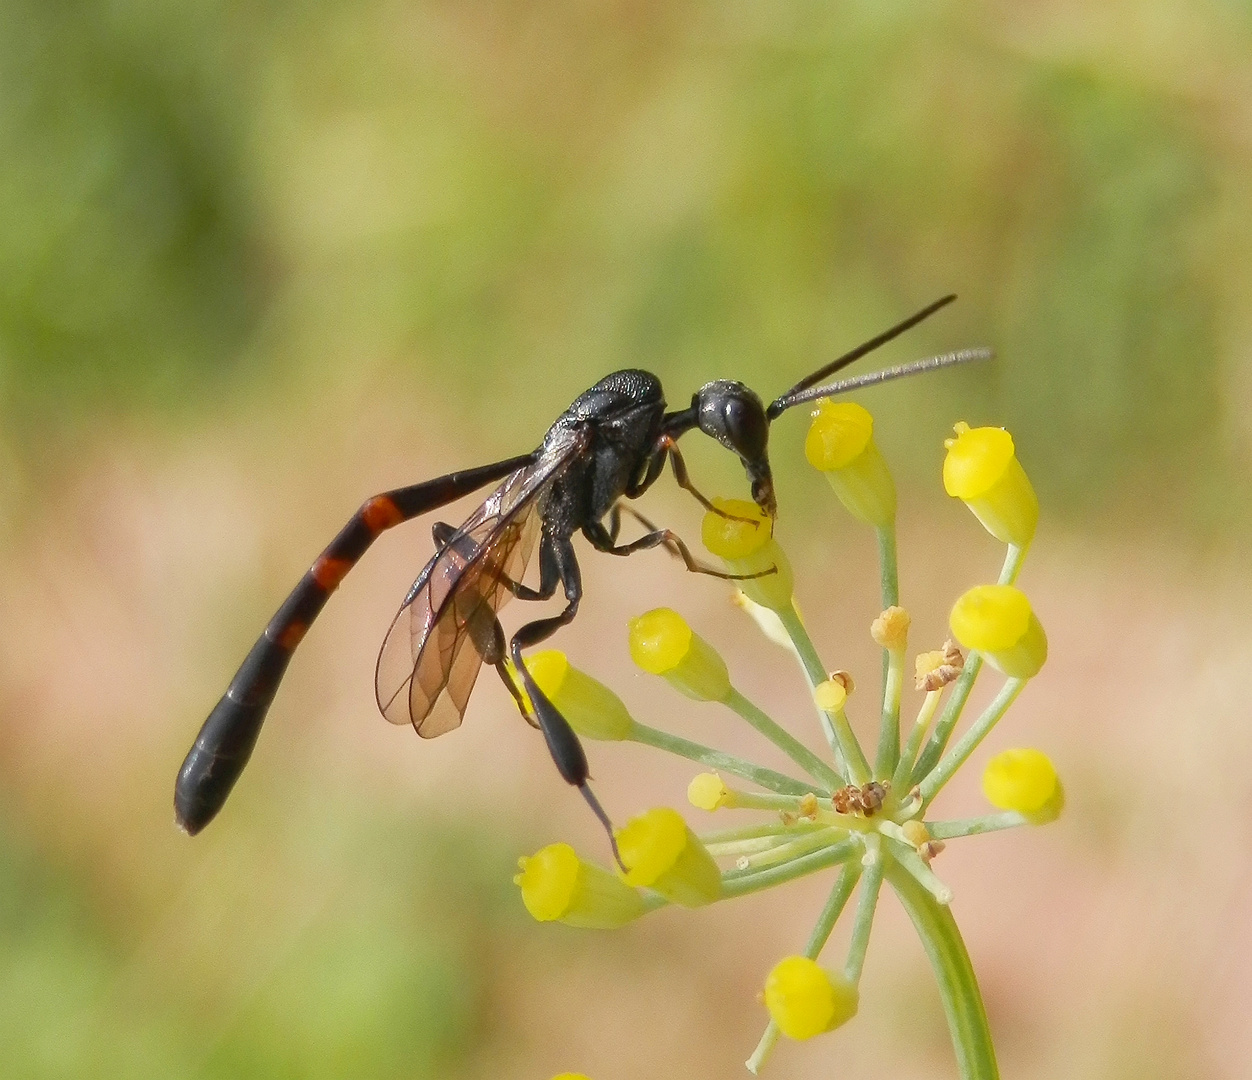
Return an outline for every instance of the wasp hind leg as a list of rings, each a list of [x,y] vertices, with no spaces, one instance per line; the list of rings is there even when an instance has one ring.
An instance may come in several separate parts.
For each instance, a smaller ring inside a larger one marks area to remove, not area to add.
[[[578,789],[605,830],[616,862],[625,870],[616,841],[611,820],[589,786],[590,772],[585,752],[578,737],[566,719],[541,690],[525,665],[521,650],[541,643],[573,620],[577,613],[582,590],[580,573],[573,547],[568,539],[560,540],[545,536],[541,548],[541,592],[550,584],[555,592],[554,574],[562,584],[567,601],[565,609],[556,615],[525,624],[515,632],[510,641],[510,655],[515,669],[522,680],[531,704],[533,717],[544,736],[550,754],[562,778]]]
[[[601,522],[592,522],[583,527],[584,536],[599,551],[618,556],[625,556],[660,546],[682,560],[688,571],[730,581],[754,579],[776,572],[776,567],[750,574],[734,574],[718,570],[698,561],[682,539],[671,530],[657,527],[648,519],[630,507],[615,503],[609,514],[610,525],[607,529]],[[650,531],[643,536],[627,544],[617,545],[616,539],[620,529],[620,519],[623,512],[629,513]]]

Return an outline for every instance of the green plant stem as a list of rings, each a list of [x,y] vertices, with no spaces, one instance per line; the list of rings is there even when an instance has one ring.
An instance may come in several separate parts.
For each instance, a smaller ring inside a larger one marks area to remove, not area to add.
[[[736,689],[731,688],[731,696],[724,702],[727,706],[780,749],[811,776],[833,791],[844,783],[838,773],[811,750],[800,742]]]
[[[881,587],[881,597],[883,610],[899,604],[897,544],[894,520],[890,525],[877,529]]]
[[[892,778],[892,788],[901,798],[904,794],[903,789],[910,777],[914,761],[942,695],[941,690],[927,692],[908,740],[901,754]]]
[[[885,863],[889,860],[881,849],[876,836],[866,837],[867,856],[865,869],[844,972],[845,976],[854,984],[859,982],[865,959],[876,906],[884,873]]]
[[[1009,544],[1006,555],[998,580],[998,584],[1005,585],[1014,585],[1029,548],[1029,544],[1020,546]]]
[[[920,783],[923,806],[929,804],[947,781],[964,762],[1003,715],[1029,680],[1009,678],[1000,691],[982,714],[927,776]]]
[[[1006,811],[979,817],[939,822],[927,822],[927,828],[932,838],[942,840],[982,834],[1022,826],[1030,823],[1028,818],[1016,811]]]
[[[792,643],[811,690],[828,680],[828,673],[821,660],[794,604],[777,613]],[[818,714],[823,733],[834,755],[837,769],[846,779],[848,775],[847,766],[842,754],[838,738],[830,718],[824,711],[819,709]]]
[[[738,789],[727,788],[732,794],[732,800],[724,805],[724,809],[750,809],[773,810],[798,814],[803,810],[802,803],[806,797],[786,794],[745,792]]]
[[[775,821],[706,832],[698,834],[699,839],[707,846],[715,844],[733,843],[738,841],[770,836],[803,835],[826,826],[815,822],[803,821],[787,824],[780,821]]]
[[[879,738],[874,775],[881,780],[894,775],[900,756],[900,710],[904,671],[905,649],[893,650],[884,650],[884,686]]]
[[[747,856],[747,865],[743,869],[750,871],[761,869],[795,859],[817,849],[827,846],[848,835],[847,830],[837,826],[830,826],[816,833],[796,838]]]
[[[849,838],[830,846],[801,856],[785,863],[762,870],[737,871],[730,870],[723,873],[721,895],[724,900],[750,894],[815,872],[850,859],[862,850],[861,841]]]
[[[936,976],[962,1080],[998,1080],[999,1075],[991,1036],[979,988],[965,947],[950,910],[939,903],[899,864],[890,859],[885,869],[886,876],[913,922]]]
[[[812,786],[767,768],[759,766],[738,757],[636,722],[631,729],[630,740],[657,748],[743,778],[771,791],[798,796],[813,790]]]
[[[861,874],[860,863],[846,863],[842,870],[811,933],[803,954],[810,959],[816,960],[826,943],[837,921],[852,893]],[[777,1024],[771,1019],[756,1048],[745,1064],[750,1073],[757,1075],[773,1049],[780,1034]]]
[[[892,856],[940,905],[948,905],[953,897],[951,889],[943,883],[914,849],[906,843],[890,838],[887,842]]]
[[[898,758],[900,742],[899,721],[900,695],[904,649],[896,651],[884,650],[882,665],[882,708],[875,774],[880,780],[892,775]],[[899,604],[898,559],[896,534],[894,521],[889,526],[877,528],[882,610]]]
[[[911,773],[910,785],[919,783],[924,776],[932,770],[941,757],[953,730],[969,697],[982,665],[982,657],[977,651],[971,651],[966,658],[961,674],[952,685],[952,690],[935,724],[934,729]]]
[[[832,722],[844,759],[847,763],[849,780],[854,784],[861,785],[869,782],[871,775],[869,764],[852,729],[844,708],[840,708],[826,714]]]

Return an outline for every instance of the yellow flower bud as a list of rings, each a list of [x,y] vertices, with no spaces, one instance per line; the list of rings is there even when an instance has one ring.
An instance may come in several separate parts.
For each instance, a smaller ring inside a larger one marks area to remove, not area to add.
[[[717,773],[702,773],[694,777],[688,785],[688,799],[691,805],[710,812],[729,804],[733,795]]]
[[[590,1080],[585,1074],[566,1072],[558,1075],[552,1078],[552,1080]]]
[[[871,636],[878,645],[892,651],[900,651],[906,647],[908,631],[912,621],[906,610],[898,606],[892,606],[883,611],[871,624]]]
[[[546,650],[532,655],[525,660],[526,667],[540,689],[569,722],[577,734],[595,740],[623,740],[630,736],[634,723],[624,704],[612,690],[570,664],[565,654],[557,650]]]
[[[1047,643],[1046,636],[1025,595],[1011,585],[982,585],[970,589],[957,600],[950,615],[950,626],[955,637],[964,647],[980,651],[991,664],[1008,676],[1016,678],[1031,678],[1038,672],[1047,658]]]
[[[839,973],[829,972],[810,959],[802,956],[790,956],[779,962],[772,970],[766,980],[764,994],[766,1007],[782,1032],[792,1039],[803,1040],[833,1029],[848,1021],[856,1014],[859,1003],[859,994],[856,986]]]
[[[792,601],[794,579],[789,562],[772,535],[773,522],[756,504],[745,500],[715,498],[711,501],[722,513],[735,515],[729,518],[711,511],[705,513],[702,523],[702,540],[707,550],[722,559],[729,574],[761,574],[735,582],[748,599],[775,611],[789,608]]]
[[[1035,533],[1039,510],[1037,498],[1030,482],[1016,457],[1012,437],[1005,429],[990,427],[972,428],[959,422],[955,427],[956,437],[946,441],[947,453],[943,468],[944,487],[948,494],[962,499],[990,533],[1002,542],[1024,547],[1029,544]]]
[[[711,855],[675,810],[663,807],[650,810],[628,822],[615,836],[622,861],[628,869],[624,876],[628,885],[652,888],[673,902],[686,907],[695,907],[715,901],[721,893],[721,874]]]
[[[726,701],[730,696],[731,686],[726,665],[718,653],[702,638],[693,632],[681,615],[669,608],[657,608],[629,621],[629,642],[632,659],[642,669],[652,674],[661,675],[688,697],[703,701]]]
[[[845,507],[859,520],[877,527],[884,527],[894,523],[896,511],[896,493],[894,483],[884,458],[872,437],[873,415],[855,402],[824,400],[820,402],[806,439],[805,452],[809,462],[823,473]]]
[[[919,848],[931,839],[929,831],[924,823],[916,819],[911,819],[904,822],[900,828],[901,833],[906,841],[915,848]]]
[[[837,712],[844,707],[848,694],[846,687],[839,680],[831,679],[819,684],[813,691],[814,701],[820,709],[826,712]]]
[[[993,757],[987,765],[982,778],[983,791],[989,802],[1000,809],[1016,811],[1031,818],[1043,812],[1046,820],[1052,820],[1058,815],[1063,804],[1063,792],[1057,800],[1060,785],[1054,766],[1045,753],[1033,748],[1009,749]]]
[[[514,877],[527,910],[537,921],[561,921],[574,926],[605,929],[620,927],[643,913],[645,907],[639,893],[611,872],[583,861],[568,844],[556,843],[543,848],[532,857],[519,859],[520,873]]]

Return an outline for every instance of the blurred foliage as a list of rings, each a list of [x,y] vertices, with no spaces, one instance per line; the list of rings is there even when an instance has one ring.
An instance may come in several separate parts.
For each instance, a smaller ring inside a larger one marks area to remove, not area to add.
[[[1001,353],[994,368],[874,397],[930,444],[937,428],[925,418],[959,409],[1009,422],[1028,444],[1039,486],[1087,506],[1151,488],[1163,472],[1186,493],[1185,514],[1216,498],[1241,453],[1229,355],[1247,318],[1248,215],[1252,190],[1237,101],[1250,30],[1237,5],[1155,3],[1141,25],[1073,24],[987,5],[890,3],[602,4],[296,3],[182,5],[3,0],[0,16],[0,383],[7,418],[36,443],[57,438],[58,420],[121,408],[233,409],[231,402],[372,358],[418,369],[434,400],[453,401],[476,424],[501,424],[487,396],[511,397],[518,437],[528,442],[572,395],[611,368],[641,364],[661,373],[675,402],[706,377],[740,375],[769,392],[946,290],[962,294],[960,307],[892,349],[891,360],[960,344],[991,343]],[[536,395],[532,373],[559,373]]]
[[[469,1062],[483,1016],[487,958],[504,919],[517,916],[502,845],[471,831],[401,818],[387,823],[353,819],[352,840],[318,853],[296,837],[281,858],[262,857],[236,836],[232,865],[205,896],[196,896],[194,877],[177,907],[149,929],[147,940],[129,940],[134,915],[112,920],[92,885],[42,857],[0,818],[0,1068],[7,1078],[105,1077],[439,1077],[459,1074]]]

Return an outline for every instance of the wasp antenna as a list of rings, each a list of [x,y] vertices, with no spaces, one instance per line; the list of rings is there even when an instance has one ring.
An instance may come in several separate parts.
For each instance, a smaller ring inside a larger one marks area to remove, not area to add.
[[[779,412],[803,403],[840,394],[852,390],[904,377],[970,362],[988,360],[994,357],[993,350],[985,346],[948,353],[815,387],[798,394],[791,395],[783,403]]]
[[[956,294],[949,294],[933,302],[906,319],[825,365],[802,380],[774,401],[767,409],[767,417],[771,420],[799,401],[795,396],[890,341],[957,299]]]

